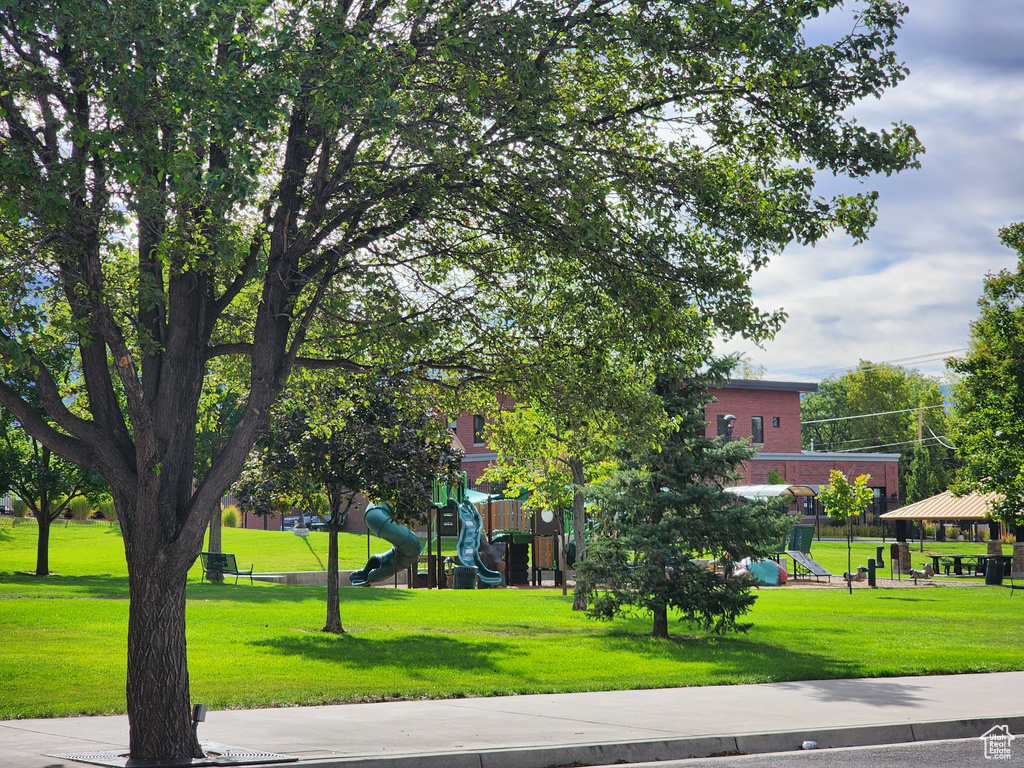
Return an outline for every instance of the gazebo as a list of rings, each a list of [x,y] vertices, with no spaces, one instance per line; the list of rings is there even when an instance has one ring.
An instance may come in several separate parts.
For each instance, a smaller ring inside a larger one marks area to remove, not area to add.
[[[991,503],[1001,498],[1000,494],[995,493],[983,494],[973,493],[960,497],[953,496],[952,492],[947,490],[941,493],[881,515],[881,521],[908,521],[921,523],[922,537],[923,541],[923,524],[927,521],[958,521],[969,522],[973,524],[995,522],[989,518]]]

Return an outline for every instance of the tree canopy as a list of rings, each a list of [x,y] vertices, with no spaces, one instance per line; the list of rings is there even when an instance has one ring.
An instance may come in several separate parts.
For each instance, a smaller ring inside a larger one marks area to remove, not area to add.
[[[764,337],[782,318],[754,307],[747,279],[790,241],[813,242],[837,228],[863,239],[874,218],[874,192],[823,197],[815,193],[816,179],[828,174],[857,178],[914,167],[921,148],[909,125],[870,130],[854,118],[856,103],[897,84],[907,73],[892,49],[907,7],[894,0],[858,0],[849,33],[811,45],[804,29],[841,0],[653,3],[496,2],[173,0],[11,0],[0,11],[0,354],[4,371],[31,370],[47,419],[1,380],[0,401],[49,450],[106,477],[124,535],[131,593],[127,693],[132,759],[182,759],[202,754],[191,728],[184,627],[185,579],[199,551],[208,514],[241,468],[292,372],[300,367],[359,372],[373,365],[431,376],[457,371],[480,374],[503,363],[507,349],[529,351],[552,325],[612,310],[622,323],[618,336],[637,349],[687,343],[714,330]],[[248,378],[243,411],[210,467],[194,488],[197,414],[211,360],[241,356]],[[65,331],[74,341],[86,399],[73,411],[44,353]],[[548,311],[553,305],[577,307],[571,319]]]
[[[994,514],[1005,523],[1019,526],[1024,523],[1024,394],[1024,224],[1018,223],[1000,230],[1001,241],[1018,253],[1018,265],[1015,271],[1005,270],[987,276],[982,296],[978,299],[979,317],[972,323],[970,345],[965,356],[947,361],[948,367],[960,376],[953,393],[952,439],[962,464],[953,489],[960,493],[975,491],[983,493],[998,492],[1003,497],[993,505]]]
[[[856,368],[821,382],[817,392],[805,396],[801,402],[802,440],[804,450],[851,452],[883,452],[900,454],[900,495],[910,501],[916,501],[942,491],[947,487],[954,460],[946,438],[949,427],[944,395],[937,381],[914,370],[895,365],[861,360]]]

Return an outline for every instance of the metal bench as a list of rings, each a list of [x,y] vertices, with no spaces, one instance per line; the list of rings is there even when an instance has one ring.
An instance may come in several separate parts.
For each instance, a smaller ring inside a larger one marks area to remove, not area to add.
[[[1013,594],[1014,590],[1020,589],[1024,589],[1024,572],[1012,571],[1009,574],[1011,597]]]
[[[201,552],[202,570],[201,582],[208,579],[212,582],[211,573],[234,575],[236,585],[239,576],[248,576],[252,585],[253,564],[249,563],[243,564],[248,566],[248,570],[239,568],[234,554],[226,553]]]

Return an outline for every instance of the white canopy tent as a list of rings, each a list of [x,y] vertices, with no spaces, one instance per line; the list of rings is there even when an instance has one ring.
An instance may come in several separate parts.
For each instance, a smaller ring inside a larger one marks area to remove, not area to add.
[[[815,496],[817,491],[814,487],[804,485],[770,484],[754,485],[727,487],[722,489],[738,496],[749,499],[764,498],[773,498],[784,495],[796,496]]]

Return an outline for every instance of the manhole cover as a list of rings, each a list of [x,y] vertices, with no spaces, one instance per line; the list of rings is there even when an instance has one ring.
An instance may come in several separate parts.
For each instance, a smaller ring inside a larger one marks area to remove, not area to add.
[[[232,765],[253,765],[296,762],[299,758],[289,756],[221,744],[214,742],[200,742],[206,757],[183,760],[167,760],[131,761],[130,768],[166,768]],[[108,750],[93,752],[71,753],[59,753],[46,755],[51,757],[113,768],[129,768],[129,758],[126,750]]]

